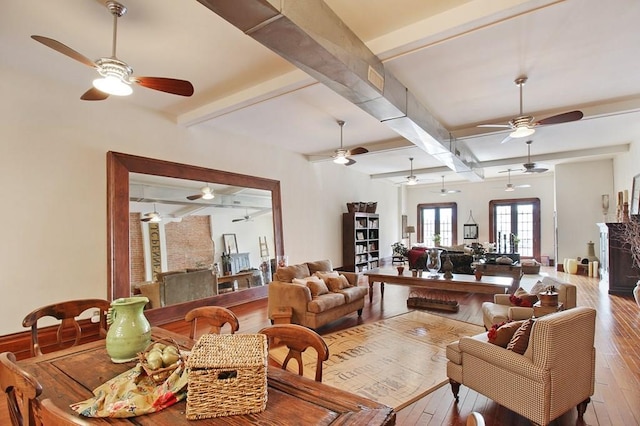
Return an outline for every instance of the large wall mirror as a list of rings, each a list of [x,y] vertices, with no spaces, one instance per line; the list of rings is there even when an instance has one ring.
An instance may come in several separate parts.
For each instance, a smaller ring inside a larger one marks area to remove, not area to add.
[[[113,299],[140,292],[152,301],[144,313],[152,323],[159,324],[182,318],[190,308],[210,304],[229,306],[266,297],[271,260],[284,253],[279,181],[113,152],[107,154],[108,236],[108,295]]]

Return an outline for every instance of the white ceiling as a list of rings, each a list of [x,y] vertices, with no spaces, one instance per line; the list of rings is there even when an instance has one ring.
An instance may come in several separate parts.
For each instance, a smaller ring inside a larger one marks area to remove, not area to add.
[[[551,166],[562,162],[611,157],[625,152],[628,143],[640,136],[640,2],[636,0],[530,0],[475,1],[401,0],[326,0],[326,2],[384,63],[386,67],[457,139],[468,146],[489,179],[502,170],[521,167],[528,153],[523,138],[500,144],[507,132],[488,132],[475,126],[484,123],[504,123],[519,114],[519,93],[513,79],[524,74],[530,78],[524,88],[524,112],[539,119],[561,112],[580,109],[586,115],[581,121],[537,128],[531,148],[533,160]],[[101,102],[126,102],[170,116],[183,126],[207,126],[216,132],[237,135],[327,161],[341,141],[337,119],[345,120],[344,143],[347,147],[364,146],[373,152],[355,157],[354,170],[401,184],[409,173],[409,157],[414,157],[414,170],[421,182],[440,184],[441,174],[450,182],[463,179],[351,103],[296,68],[194,0],[124,0],[129,12],[119,21],[117,56],[134,68],[134,75],[170,77],[190,80],[196,91],[190,99],[138,87],[129,98],[111,98]],[[30,39],[32,33],[54,38],[93,60],[110,54],[112,18],[101,0],[22,0],[6,2],[0,22],[0,55],[4,58],[3,65],[68,88],[69,99],[77,100],[90,87],[95,71]],[[87,109],[96,105],[87,101]]]

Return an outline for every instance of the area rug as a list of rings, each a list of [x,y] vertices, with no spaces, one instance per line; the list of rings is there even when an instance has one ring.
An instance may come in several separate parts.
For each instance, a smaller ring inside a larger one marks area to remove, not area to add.
[[[419,311],[411,311],[401,315],[322,336],[329,348],[330,356],[323,366],[323,383],[373,400],[399,410],[407,406],[448,382],[446,374],[446,345],[464,336],[469,336],[483,332],[483,327]],[[315,375],[316,352],[312,349],[307,349],[303,355],[304,375],[312,379]],[[270,350],[271,357],[281,364],[288,350],[284,347],[277,347]],[[290,361],[287,368],[296,373],[298,367],[295,361]]]

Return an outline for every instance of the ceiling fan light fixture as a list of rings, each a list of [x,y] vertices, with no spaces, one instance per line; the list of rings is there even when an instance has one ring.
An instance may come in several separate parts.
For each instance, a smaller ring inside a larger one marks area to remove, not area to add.
[[[524,126],[523,127],[519,127],[509,134],[510,138],[521,138],[529,136],[535,133],[535,129]]]
[[[126,96],[131,95],[133,91],[130,85],[121,80],[120,78],[115,76],[107,75],[107,76],[93,80],[93,86],[97,89],[108,94],[118,96]]]
[[[512,192],[514,191],[514,187],[513,184],[509,183],[508,183],[505,189],[506,192]]]
[[[340,150],[337,150],[334,156],[333,162],[337,164],[346,164],[350,161],[347,157],[347,151],[342,149],[338,149]]]
[[[412,186],[417,184],[418,180],[418,178],[414,175],[413,174],[413,157],[411,157],[409,158],[410,162],[410,174],[411,175],[407,176],[407,180],[406,184]]]
[[[208,186],[201,188],[202,194],[203,192],[202,199],[209,200],[213,199],[216,197],[215,196],[212,189]]]
[[[150,222],[157,223],[161,222],[162,219],[161,218],[158,214],[153,214],[149,221]]]

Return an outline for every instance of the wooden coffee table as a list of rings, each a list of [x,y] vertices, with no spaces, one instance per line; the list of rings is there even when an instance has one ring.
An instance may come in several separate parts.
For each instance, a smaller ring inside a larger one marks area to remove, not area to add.
[[[411,271],[406,270],[400,276],[395,268],[377,268],[365,272],[364,275],[368,277],[369,283],[369,293],[370,303],[372,302],[374,282],[380,283],[381,298],[384,298],[384,285],[389,284],[402,285],[433,290],[491,294],[502,294],[513,290],[514,281],[511,277],[488,276],[482,276],[481,280],[477,281],[473,275],[457,274],[453,274],[453,278],[448,280],[443,278],[443,274],[439,274],[439,278],[427,278],[428,271],[422,272],[421,276],[413,277]]]

